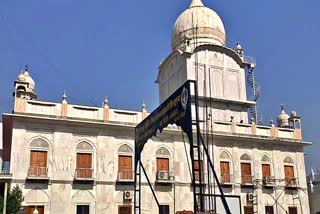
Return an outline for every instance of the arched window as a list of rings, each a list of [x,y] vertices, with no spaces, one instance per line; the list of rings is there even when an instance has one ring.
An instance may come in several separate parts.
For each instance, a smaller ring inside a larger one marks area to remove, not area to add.
[[[264,155],[261,159],[262,162],[271,163],[271,162],[270,158],[266,155]]]
[[[231,159],[229,155],[226,151],[222,151],[219,157],[220,161],[220,176],[221,174],[220,180],[221,184],[225,184],[232,183],[231,171],[230,169],[231,163]]]
[[[228,86],[229,86],[228,90],[229,94],[228,98],[235,99],[239,100],[238,99],[240,98],[239,93],[239,80],[238,75],[234,72],[229,72],[227,79],[228,79]]]
[[[295,127],[293,128],[297,129],[301,129],[301,125],[300,120],[295,120]]]
[[[48,171],[47,167],[48,157],[49,145],[44,139],[40,138],[36,138],[30,142],[30,164],[28,172],[28,177],[33,177],[33,178],[37,177],[46,178],[48,177]]]
[[[75,173],[76,179],[89,179],[93,178],[93,156],[94,150],[92,146],[87,142],[85,141],[81,141],[83,142],[78,143],[76,147],[76,171]]]
[[[271,161],[268,155],[265,154],[261,159],[262,165],[261,163],[262,171],[262,176],[263,184],[269,184],[271,181]]]
[[[212,74],[211,81],[213,92],[213,96],[218,97],[223,97],[223,78],[222,71],[217,70],[213,70]]]
[[[292,158],[288,156],[284,159],[284,163],[287,164],[294,164],[294,162]]]
[[[117,180],[120,181],[132,181],[133,179],[133,149],[128,145],[126,144],[124,144],[120,146],[118,150],[118,175]]]
[[[252,171],[252,163],[251,158],[248,154],[244,153],[240,158],[241,162],[241,184],[243,185],[252,184],[253,180]]]
[[[157,181],[165,181],[170,180],[170,176],[173,176],[171,175],[170,174],[170,159],[171,159],[169,150],[163,147],[160,147],[156,152],[156,168],[157,172],[156,173],[156,177]]]
[[[294,171],[295,165],[293,159],[291,157],[287,156],[284,160],[284,166],[285,182],[286,186],[294,186],[296,185],[295,170]]]
[[[251,157],[247,154],[243,154],[240,158],[240,160],[247,161],[251,161]]]

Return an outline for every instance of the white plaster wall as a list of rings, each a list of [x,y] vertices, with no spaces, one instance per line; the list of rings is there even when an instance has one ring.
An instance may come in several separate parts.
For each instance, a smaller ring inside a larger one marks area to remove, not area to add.
[[[20,184],[27,199],[23,205],[44,205],[47,213],[74,213],[77,204],[88,204],[92,213],[117,213],[119,205],[130,204],[134,201],[123,201],[123,190],[133,191],[133,187],[129,185],[116,185],[118,166],[118,148],[125,143],[133,148],[134,142],[133,129],[124,127],[110,128],[100,128],[87,125],[77,126],[69,124],[60,125],[47,122],[39,122],[28,121],[14,121],[12,150],[11,171],[13,175],[13,181],[12,188],[16,184]],[[223,139],[214,139],[214,144],[209,147],[218,176],[220,172],[219,156],[222,151],[226,151],[230,155],[231,169],[234,179],[232,188],[224,189],[226,194],[235,195],[240,195],[242,206],[247,204],[246,197],[247,192],[252,192],[258,195],[258,213],[264,213],[264,206],[274,203],[273,197],[280,196],[279,203],[287,210],[288,206],[297,205],[300,213],[308,214],[308,197],[306,193],[306,184],[304,162],[304,155],[301,147],[294,146],[249,142],[244,141],[235,137],[229,140]],[[161,204],[170,205],[171,214],[182,209],[191,210],[193,206],[192,191],[190,173],[186,153],[189,154],[189,148],[188,139],[184,144],[180,131],[175,134],[165,131],[158,136],[151,139],[146,145],[142,155],[144,165]],[[255,190],[241,187],[240,156],[245,153],[249,154],[252,159],[252,171],[255,178],[261,178],[261,159],[264,154],[268,155],[272,161],[272,175],[280,179],[284,178],[283,160],[287,156],[291,156],[295,163],[295,173],[298,178],[300,187],[299,194],[300,201],[293,201],[291,192],[283,192],[283,188],[273,191],[269,194],[259,188]],[[48,154],[48,164],[50,181],[47,187],[36,184],[29,185],[25,181],[29,165],[30,150],[29,145],[31,140],[39,137],[49,142],[50,148]],[[93,187],[83,192],[73,184],[76,156],[75,146],[81,141],[85,141],[91,144],[94,149],[93,161],[95,181]],[[161,145],[170,151],[170,167],[175,177],[175,184],[168,187],[162,187],[155,185],[156,163],[156,151]],[[143,177],[143,213],[156,213],[157,208],[145,179]],[[279,206],[277,214],[285,213]]]

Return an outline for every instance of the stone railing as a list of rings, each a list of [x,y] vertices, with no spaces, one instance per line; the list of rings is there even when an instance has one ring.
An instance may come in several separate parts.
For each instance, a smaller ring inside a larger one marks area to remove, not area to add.
[[[98,121],[105,122],[109,121],[126,123],[133,124],[139,123],[143,119],[149,114],[145,111],[140,111],[142,112],[134,111],[122,110],[114,109],[110,109],[107,105],[103,107],[94,107],[88,106],[74,105],[66,103],[57,103],[47,102],[28,100],[17,98],[15,100],[14,113],[30,114],[40,116],[67,119],[72,119]]]
[[[298,140],[302,140],[301,131],[300,129],[293,129],[268,126],[263,126],[252,124],[235,123],[229,122],[225,122],[215,121],[217,122],[213,122],[213,132],[218,134],[220,133],[226,135],[236,135],[249,136],[247,137],[253,136],[261,138],[270,139],[283,139]]]
[[[74,105],[66,103],[54,103],[28,100],[17,98],[15,100],[15,107],[14,112],[16,113],[29,114],[41,116],[65,119],[73,119],[89,121],[107,122],[111,121],[112,122],[124,124],[129,124],[134,126],[148,116],[147,110],[142,110],[141,112],[115,109],[111,109],[106,105],[103,107],[95,107]],[[238,135],[253,136],[263,138],[278,139],[302,140],[301,131],[300,129],[293,129],[263,126],[252,124],[248,124],[216,121],[213,124],[213,132],[218,133],[222,133],[225,135]],[[173,125],[168,128],[172,129],[176,129],[177,127]]]

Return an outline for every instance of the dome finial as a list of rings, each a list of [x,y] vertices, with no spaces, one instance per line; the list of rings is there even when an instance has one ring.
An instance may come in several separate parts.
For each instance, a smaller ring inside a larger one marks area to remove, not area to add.
[[[23,72],[24,75],[29,75],[29,66],[30,65],[26,64],[24,69]]]
[[[65,89],[62,97],[62,103],[67,103],[67,94]]]
[[[278,117],[278,126],[281,127],[288,127],[289,125],[289,120],[290,116],[287,114],[286,113],[284,109],[284,105],[282,103],[281,105],[281,112]]]
[[[189,8],[196,7],[200,7],[204,6],[201,0],[192,0],[191,4],[190,4]]]
[[[104,101],[103,102],[103,107],[106,107],[104,108],[109,107],[108,103],[109,104],[108,98],[107,100],[107,96],[106,96]]]

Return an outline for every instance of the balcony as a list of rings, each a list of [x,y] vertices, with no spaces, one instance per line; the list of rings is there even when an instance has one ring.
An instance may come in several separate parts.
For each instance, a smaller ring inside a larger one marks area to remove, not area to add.
[[[246,55],[242,56],[243,60],[244,63],[251,66],[251,67],[255,67],[256,65],[256,59],[255,58],[250,56],[244,56]]]
[[[133,183],[134,181],[134,171],[130,170],[131,171],[123,170],[122,171],[118,171],[117,182],[120,183]]]
[[[89,168],[77,168],[75,171],[75,180],[82,181],[92,181],[94,180],[93,175],[93,169]]]
[[[27,179],[30,180],[49,180],[48,173],[48,169],[47,167],[31,166],[30,165],[28,172],[28,174]]]
[[[12,178],[12,174],[10,174],[10,163],[9,161],[5,161],[4,160],[3,165],[0,172],[0,180],[11,180]]]
[[[275,185],[275,177],[273,176],[263,176],[262,179],[262,184],[264,188],[273,188]]]
[[[253,182],[254,178],[254,176],[250,175],[245,175],[241,176],[241,186],[248,187],[252,187],[254,186]]]
[[[175,183],[174,182],[174,176],[172,172],[166,171],[157,171],[156,176],[156,183],[169,184]]]
[[[220,178],[220,184],[223,186],[232,186],[233,182],[233,175],[229,173],[221,173]]]
[[[284,179],[286,189],[297,189],[298,187],[298,182],[297,178],[292,178],[288,177]]]

